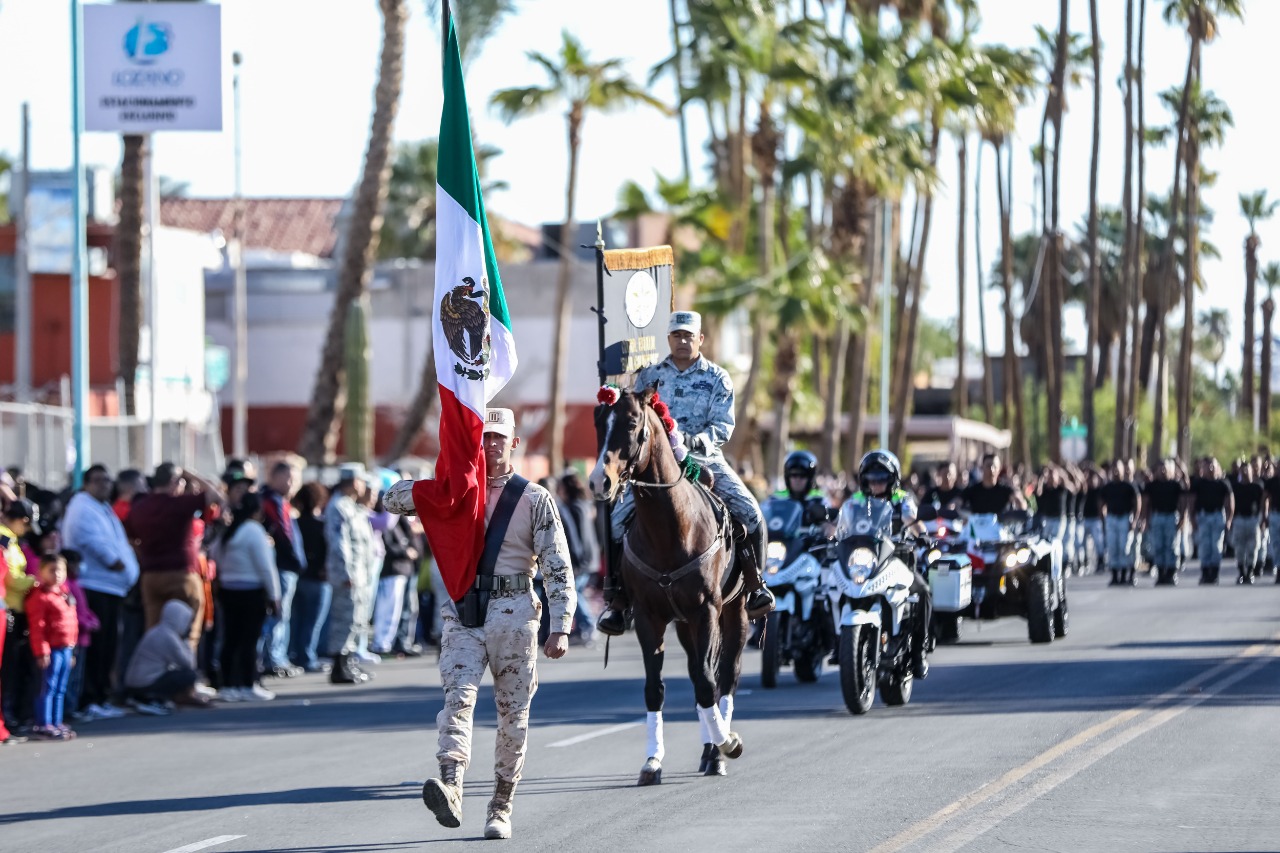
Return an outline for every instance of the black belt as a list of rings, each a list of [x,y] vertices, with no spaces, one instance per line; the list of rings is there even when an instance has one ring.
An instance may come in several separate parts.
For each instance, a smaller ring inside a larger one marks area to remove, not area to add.
[[[477,576],[474,588],[480,591],[494,592],[527,590],[531,588],[531,578],[526,575],[511,576],[507,575]]]

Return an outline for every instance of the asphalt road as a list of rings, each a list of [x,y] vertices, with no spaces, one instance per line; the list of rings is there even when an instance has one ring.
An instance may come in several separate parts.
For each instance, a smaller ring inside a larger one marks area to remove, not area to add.
[[[700,744],[683,659],[669,653],[665,776],[659,788],[633,787],[645,755],[641,669],[633,636],[614,642],[607,671],[600,650],[577,649],[560,662],[542,661],[525,778],[517,793],[512,850],[865,850],[1280,851],[1280,589],[1269,576],[1260,587],[1204,587],[1108,589],[1101,578],[1074,579],[1070,638],[1033,648],[1019,619],[970,628],[960,646],[941,648],[909,705],[854,718],[844,708],[835,671],[806,686],[784,671],[775,691],[760,688],[758,653],[748,650],[734,726],[745,738],[745,753],[722,779],[696,775]],[[386,662],[372,686],[337,689],[310,675],[284,684],[275,703],[190,710],[162,719],[132,717],[86,725],[77,741],[0,749],[0,851],[125,851],[135,853],[270,851],[343,853],[461,849],[481,839],[494,737],[491,693],[484,691],[477,715],[476,759],[466,782],[464,825],[456,832],[439,827],[420,801],[421,782],[434,772],[434,719],[442,701],[433,660]]]

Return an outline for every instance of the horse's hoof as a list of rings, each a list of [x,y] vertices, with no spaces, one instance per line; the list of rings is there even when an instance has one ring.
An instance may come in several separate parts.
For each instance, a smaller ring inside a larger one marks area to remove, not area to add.
[[[661,784],[662,776],[662,769],[660,764],[656,759],[650,758],[643,767],[637,783],[638,786],[647,786]]]
[[[719,752],[725,757],[729,759],[737,759],[743,754],[743,739],[736,733],[730,732],[726,741],[719,746]]]
[[[714,754],[707,760],[705,769],[702,771],[704,776],[726,776],[727,774],[725,759],[718,749],[713,746]]]
[[[707,773],[713,757],[718,754],[718,749],[714,744],[706,743],[704,747],[700,763],[698,772],[703,774]]]

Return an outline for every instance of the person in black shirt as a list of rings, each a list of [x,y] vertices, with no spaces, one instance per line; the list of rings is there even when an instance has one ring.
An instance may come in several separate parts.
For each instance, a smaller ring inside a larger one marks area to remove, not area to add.
[[[1257,565],[1260,525],[1266,502],[1266,494],[1261,483],[1257,482],[1253,462],[1241,460],[1236,476],[1231,484],[1235,503],[1235,511],[1231,527],[1232,543],[1239,573],[1238,584],[1252,584],[1257,571]]]
[[[1183,522],[1185,511],[1185,484],[1176,477],[1175,464],[1172,459],[1164,459],[1155,469],[1155,477],[1144,486],[1144,510],[1143,524],[1150,538],[1150,546],[1157,572],[1157,585],[1172,585],[1177,583],[1178,559],[1176,544],[1178,532]]]
[[[1280,473],[1274,460],[1268,459],[1264,462],[1264,477],[1262,481],[1266,493],[1269,512],[1268,517],[1268,549],[1266,565],[1266,571],[1275,571],[1280,562],[1280,512]],[[1280,583],[1280,572],[1277,572],[1277,583]]]
[[[1190,490],[1192,494],[1198,557],[1201,565],[1201,584],[1218,584],[1224,534],[1235,512],[1234,494],[1230,484],[1224,477],[1217,460],[1210,457],[1199,461],[1199,476],[1192,479]]]
[[[1099,490],[1099,497],[1105,517],[1106,563],[1112,574],[1111,585],[1133,584],[1135,567],[1134,550],[1134,519],[1140,515],[1142,502],[1139,491],[1127,474],[1125,463],[1117,460],[1112,466],[1112,479]]]
[[[1105,473],[1095,468],[1090,468],[1080,502],[1080,510],[1082,525],[1084,529],[1084,542],[1081,547],[1080,561],[1083,566],[1086,559],[1086,545],[1092,544],[1092,556],[1097,574],[1105,571],[1105,543],[1102,507],[1100,493],[1106,482]]]
[[[998,514],[1010,508],[1026,509],[1026,499],[1010,486],[1000,482],[1001,464],[999,457],[994,454],[986,454],[982,461],[982,478],[980,482],[967,487],[962,491],[961,502],[963,507],[973,514]]]
[[[924,493],[921,503],[934,505],[938,509],[958,508],[961,504],[964,490],[957,485],[958,476],[955,462],[943,462],[936,467],[934,474],[934,485]]]
[[[1067,517],[1073,496],[1067,481],[1065,472],[1058,467],[1048,463],[1043,469],[1036,487],[1037,503],[1037,515],[1042,535],[1051,541],[1064,542],[1067,529]]]

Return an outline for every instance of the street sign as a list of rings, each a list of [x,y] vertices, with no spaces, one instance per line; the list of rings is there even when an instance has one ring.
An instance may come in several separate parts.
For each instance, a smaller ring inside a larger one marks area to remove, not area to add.
[[[1088,431],[1086,426],[1079,423],[1077,417],[1072,417],[1068,424],[1063,424],[1061,428],[1061,452],[1063,460],[1070,463],[1079,463],[1085,459],[1087,452],[1087,441]]]
[[[118,133],[143,134],[161,131],[218,131],[222,130],[221,6],[207,3],[158,2],[84,6],[84,54],[85,130]]]

